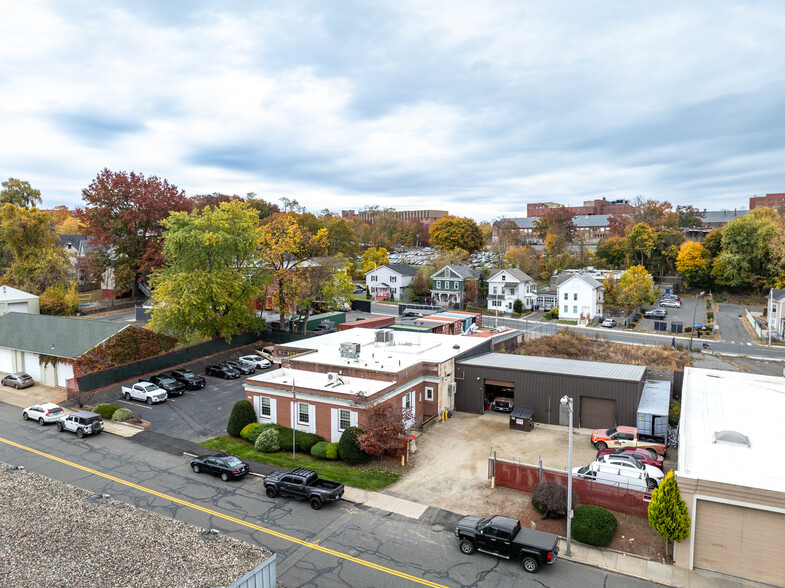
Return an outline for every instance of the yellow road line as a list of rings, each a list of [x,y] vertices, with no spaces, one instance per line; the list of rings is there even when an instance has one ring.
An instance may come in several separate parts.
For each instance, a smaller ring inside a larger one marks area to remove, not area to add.
[[[133,483],[64,459],[0,437],[1,442],[63,464],[109,480],[205,513],[285,540],[318,551],[388,574],[393,575],[420,584],[437,588],[447,588],[440,584],[361,559],[324,547],[313,542],[306,541],[269,529],[242,520],[160,492]]]
[[[152,410],[152,407],[145,404],[141,404],[133,402],[122,400],[118,400],[116,401],[121,402],[127,404],[131,406]]]

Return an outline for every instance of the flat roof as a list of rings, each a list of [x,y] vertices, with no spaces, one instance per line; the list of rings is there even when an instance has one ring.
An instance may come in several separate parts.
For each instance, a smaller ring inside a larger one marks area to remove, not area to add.
[[[296,357],[288,358],[293,362],[301,361],[331,366],[330,371],[338,371],[343,366],[350,366],[354,368],[394,373],[423,362],[432,363],[441,363],[451,359],[471,349],[485,344],[484,340],[458,335],[435,334],[427,332],[419,333],[388,329],[369,329],[351,329],[299,340],[283,345],[277,345],[278,350],[290,347],[297,349],[308,349],[313,351]],[[358,358],[341,358],[340,353],[340,343],[359,343],[361,347]],[[376,333],[383,330],[389,331],[391,339],[391,344],[376,344]]]
[[[669,414],[671,391],[671,382],[658,380],[646,380],[642,393],[638,409],[638,413],[662,416],[666,416]]]
[[[495,353],[489,353],[458,362],[462,365],[482,366],[494,368],[501,368],[537,372],[580,376],[584,377],[639,382],[643,380],[646,370],[644,366],[595,362],[557,358]]]
[[[304,370],[284,368],[271,371],[248,377],[245,384],[247,389],[253,392],[253,386],[263,386],[267,384],[274,384],[285,387],[284,393],[288,388],[289,392],[294,384],[295,392],[301,389],[317,390],[339,396],[345,396],[352,399],[360,392],[370,395],[375,394],[393,385],[393,382],[363,378],[350,377],[342,375],[328,377],[327,373],[312,372]]]
[[[685,369],[682,397],[677,476],[781,492],[785,491],[785,470],[780,466],[779,453],[785,444],[785,428],[781,425],[785,409],[785,378],[745,373],[703,369],[690,367]],[[715,441],[714,433],[727,430],[736,431],[748,437],[750,445],[719,440]]]

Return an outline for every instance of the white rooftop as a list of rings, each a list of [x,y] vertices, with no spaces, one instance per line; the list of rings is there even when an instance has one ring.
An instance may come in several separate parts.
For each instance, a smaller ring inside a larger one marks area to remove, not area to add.
[[[780,465],[779,453],[785,444],[785,428],[781,425],[785,410],[785,378],[744,373],[686,367],[682,392],[681,417],[678,466],[675,473],[680,476],[781,492],[785,491],[785,470]],[[749,445],[714,439],[715,432],[726,430],[735,431],[749,437]]]
[[[332,395],[344,395],[348,397],[354,397],[359,391],[369,396],[377,393],[393,385],[394,382],[344,376],[340,375],[328,377],[327,373],[312,372],[303,370],[282,368],[250,377],[246,381],[246,388],[256,385],[275,384],[286,386],[290,391],[293,384],[296,392],[302,389],[314,390],[328,392]]]
[[[427,333],[413,333],[402,331],[388,331],[393,341],[389,344],[376,344],[376,332],[385,329],[373,329],[355,328],[296,341],[283,345],[278,345],[278,349],[295,348],[303,348],[315,351],[295,358],[291,360],[334,366],[331,371],[339,371],[342,366],[392,373],[423,362],[440,363],[447,361],[473,348],[486,344],[487,339],[464,336]],[[349,359],[340,357],[340,343],[358,343],[362,346],[358,358]]]
[[[11,301],[33,299],[38,299],[39,297],[33,294],[5,285],[0,285],[0,301]]]

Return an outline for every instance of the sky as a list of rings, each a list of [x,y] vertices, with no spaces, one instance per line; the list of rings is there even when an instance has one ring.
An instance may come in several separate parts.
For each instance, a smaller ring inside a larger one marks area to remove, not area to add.
[[[0,177],[25,179],[42,192],[42,207],[82,205],[81,193],[104,168],[165,178],[189,194],[255,194],[267,200],[294,199],[313,212],[380,206],[405,210],[429,208],[482,220],[525,215],[527,202],[553,201],[577,206],[585,200],[644,197],[710,209],[747,208],[750,196],[785,191],[785,1],[743,2],[548,1],[364,1],[209,2],[172,0],[145,2],[0,0]]]

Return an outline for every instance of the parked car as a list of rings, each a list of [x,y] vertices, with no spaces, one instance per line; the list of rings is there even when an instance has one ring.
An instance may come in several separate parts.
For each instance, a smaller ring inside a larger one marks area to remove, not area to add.
[[[667,315],[667,311],[662,308],[655,309],[649,310],[644,313],[644,318],[661,319],[665,319]]]
[[[635,490],[643,492],[647,492],[656,487],[657,483],[649,478],[645,470],[635,468],[625,467],[615,464],[610,464],[596,461],[586,466],[573,469],[572,473],[585,479],[608,485]]]
[[[609,328],[613,328],[617,326],[617,322],[613,319],[609,318],[607,318],[602,321],[601,326],[604,327]]]
[[[169,376],[185,385],[188,390],[194,390],[204,388],[206,381],[204,377],[198,375],[187,369],[172,370]]]
[[[86,435],[93,434],[100,434],[103,430],[103,418],[97,413],[86,411],[81,411],[65,416],[61,416],[57,423],[57,428],[59,432],[66,431],[75,432],[78,438],[82,438]]]
[[[210,365],[206,367],[205,372],[207,376],[214,376],[226,379],[235,379],[240,377],[240,372],[228,365],[221,364],[219,365]]]
[[[128,401],[132,399],[143,401],[150,405],[163,402],[167,399],[167,392],[151,382],[139,382],[129,387],[123,386],[121,388],[122,396]]]
[[[22,372],[18,372],[16,373],[8,374],[0,380],[3,386],[12,386],[17,390],[29,387],[35,385],[32,377],[26,373]]]
[[[650,480],[655,481],[657,486],[665,476],[661,469],[655,466],[643,464],[634,457],[630,455],[605,455],[597,460],[601,463],[605,463],[618,466],[624,468],[628,468],[646,472]]]
[[[35,405],[24,409],[22,413],[22,418],[25,420],[33,420],[38,422],[42,426],[47,423],[57,422],[64,413],[63,409],[59,405],[52,403],[43,403],[45,404]]]
[[[168,396],[177,395],[182,395],[186,388],[184,384],[177,381],[166,374],[159,374],[144,378],[140,378],[139,382],[150,382],[162,389],[165,390]]]
[[[662,300],[669,300],[667,299],[673,300],[680,301],[680,297],[676,294],[670,293],[662,295]]]
[[[267,475],[264,482],[265,490],[268,497],[273,498],[279,495],[309,501],[311,508],[317,510],[321,508],[322,504],[337,501],[343,496],[345,484],[319,478],[315,471],[303,468],[298,468],[287,472],[275,472]]]
[[[503,412],[511,412],[514,407],[514,399],[507,397],[496,397],[490,405],[492,410]]]
[[[269,360],[262,357],[258,355],[247,355],[239,358],[239,359],[247,362],[256,364],[256,369],[265,369],[270,368],[272,364]]]
[[[475,550],[520,562],[528,573],[535,573],[542,564],[552,565],[558,557],[558,536],[522,527],[519,520],[501,516],[485,518],[477,516],[468,516],[461,519],[456,526],[455,535],[459,542],[459,548],[464,554],[471,555]]]
[[[203,472],[218,476],[224,481],[241,478],[249,472],[249,467],[247,463],[232,455],[223,453],[212,456],[202,456],[194,458],[190,463],[192,468],[195,473],[199,473]]]
[[[682,304],[680,301],[669,299],[667,299],[660,302],[660,306],[662,307],[675,308],[681,308]]]
[[[609,447],[616,448],[622,447],[645,448],[652,449],[660,455],[665,456],[667,448],[663,443],[646,441],[638,438],[638,431],[637,427],[620,426],[610,429],[598,429],[594,430],[591,437],[591,441],[598,451]]]
[[[662,471],[664,458],[652,449],[631,447],[620,447],[618,448],[607,448],[598,451],[596,456],[598,460],[604,455],[630,455],[634,457],[644,464],[657,467]]]
[[[225,361],[221,365],[226,365],[240,372],[241,374],[246,375],[253,374],[257,367],[249,362],[241,361]]]

